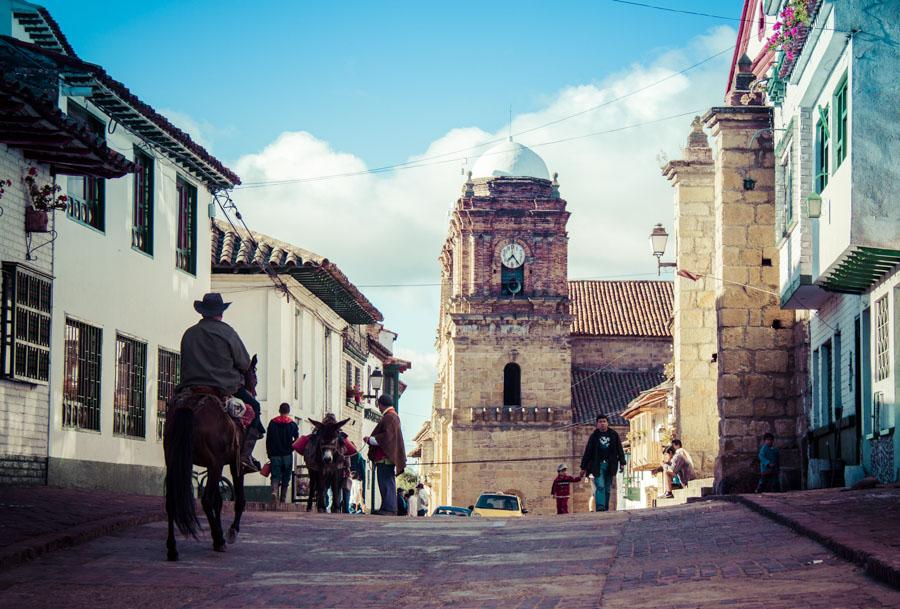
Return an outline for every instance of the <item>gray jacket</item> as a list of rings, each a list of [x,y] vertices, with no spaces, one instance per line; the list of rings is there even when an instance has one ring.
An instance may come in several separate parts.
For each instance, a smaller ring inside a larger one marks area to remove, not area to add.
[[[204,318],[185,332],[181,342],[181,381],[179,387],[206,386],[218,388],[230,395],[234,394],[244,383],[244,372],[250,368],[250,357],[243,343],[234,329],[222,321]]]

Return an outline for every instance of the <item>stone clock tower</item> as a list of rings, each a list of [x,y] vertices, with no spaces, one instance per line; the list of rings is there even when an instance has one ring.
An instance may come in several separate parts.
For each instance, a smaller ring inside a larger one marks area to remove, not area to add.
[[[530,512],[553,513],[548,487],[559,462],[566,462],[570,469],[578,468],[572,457],[572,365],[567,267],[566,201],[560,198],[556,178],[551,178],[542,158],[526,147],[508,140],[484,153],[475,165],[451,214],[449,232],[440,257],[442,267],[440,320],[438,329],[439,371],[435,390],[433,423],[437,465],[433,483],[437,502],[463,506],[472,505],[482,491],[514,492],[523,497]]]

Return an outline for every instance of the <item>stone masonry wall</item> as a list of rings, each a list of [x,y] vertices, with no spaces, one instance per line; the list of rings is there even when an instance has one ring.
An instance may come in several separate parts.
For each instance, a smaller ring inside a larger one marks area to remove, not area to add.
[[[578,336],[571,339],[573,366],[595,368],[611,364],[618,369],[646,369],[663,366],[672,360],[672,341],[669,337],[656,339],[644,338],[600,336],[592,337]]]
[[[692,456],[699,477],[709,477],[713,475],[719,448],[719,420],[717,396],[716,280],[711,277],[715,245],[714,172],[711,152],[700,120],[695,119],[692,132],[683,153],[683,159],[670,162],[662,171],[674,186],[674,231],[677,268],[702,276],[696,281],[683,277],[676,277],[674,288],[674,328],[673,353],[675,380],[676,433]]]
[[[752,465],[764,432],[772,432],[781,451],[782,467],[788,469],[799,467],[799,451],[796,433],[797,401],[794,391],[793,312],[780,310],[778,299],[778,254],[772,238],[775,219],[774,190],[774,159],[771,136],[762,131],[770,126],[770,109],[758,106],[712,108],[703,119],[716,139],[715,192],[716,242],[713,275],[721,279],[716,289],[719,378],[717,392],[719,416],[719,454],[716,461],[716,489],[722,492],[745,492],[753,489],[757,475]]]
[[[48,446],[49,386],[0,380],[0,484],[44,484],[46,480]],[[25,207],[28,203],[22,178],[30,165],[19,152],[0,143],[0,179],[10,179],[13,185],[5,187],[5,192],[0,202],[0,259],[4,262],[18,262],[48,274],[52,273],[52,246],[43,247],[35,253],[36,260],[26,260]],[[38,179],[41,184],[53,181],[44,166],[35,165],[39,170]],[[49,241],[49,234],[35,234],[34,246]]]

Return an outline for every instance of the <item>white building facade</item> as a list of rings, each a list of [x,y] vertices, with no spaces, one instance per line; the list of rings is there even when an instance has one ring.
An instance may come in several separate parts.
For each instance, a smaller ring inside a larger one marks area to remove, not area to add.
[[[69,197],[67,209],[56,212],[53,272],[55,276],[49,347],[49,405],[47,482],[52,485],[104,488],[152,494],[163,493],[162,423],[165,403],[178,381],[180,336],[197,319],[191,303],[210,289],[210,272],[205,254],[211,246],[208,227],[214,192],[235,186],[240,179],[186,135],[100,68],[80,60],[45,9],[25,2],[3,3],[13,16],[11,32],[32,55],[35,68],[54,69],[58,74],[58,108],[87,132],[135,164],[134,173],[117,179],[59,173],[57,180]]]
[[[886,40],[900,40],[900,22],[885,17],[882,4],[868,0],[807,2],[811,21],[793,58],[782,53],[777,56],[768,83],[769,98],[775,107],[777,239],[781,253],[781,308],[811,310],[807,449],[809,460],[807,487],[850,484],[867,474],[889,483],[898,479],[900,440],[895,432],[900,366],[900,287],[900,205],[896,193],[900,172],[894,160],[900,151],[900,106],[883,102],[900,94],[900,57]],[[789,3],[766,0],[763,8],[771,20]]]

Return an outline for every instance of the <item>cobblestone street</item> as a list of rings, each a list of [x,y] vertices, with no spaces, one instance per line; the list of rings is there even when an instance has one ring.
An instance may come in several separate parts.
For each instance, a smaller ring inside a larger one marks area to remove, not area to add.
[[[900,593],[864,576],[859,569],[815,543],[739,505],[713,502],[645,512],[513,520],[363,517],[336,517],[289,513],[248,513],[241,539],[224,554],[213,553],[207,541],[180,541],[181,562],[164,562],[165,524],[158,522],[128,529],[0,573],[0,606],[21,609],[65,606],[71,608],[280,608],[284,607],[347,608],[430,607],[545,609],[593,607],[664,608],[795,608],[872,609],[900,607]]]

